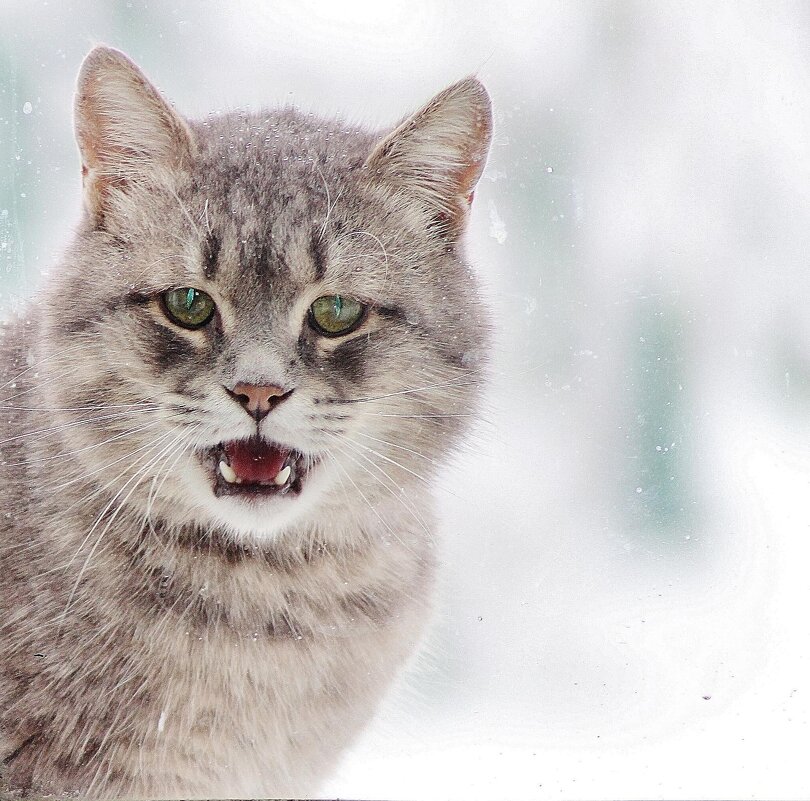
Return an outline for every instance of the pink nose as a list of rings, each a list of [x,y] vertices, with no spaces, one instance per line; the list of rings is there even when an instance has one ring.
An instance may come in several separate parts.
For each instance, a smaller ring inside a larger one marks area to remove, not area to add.
[[[249,415],[259,421],[263,418],[279,404],[291,395],[293,390],[286,390],[275,385],[264,385],[260,386],[238,382],[232,389],[226,389],[233,399],[240,403]]]

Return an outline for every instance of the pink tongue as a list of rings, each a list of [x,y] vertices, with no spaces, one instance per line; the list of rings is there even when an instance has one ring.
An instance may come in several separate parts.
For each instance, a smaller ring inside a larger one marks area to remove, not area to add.
[[[224,444],[224,449],[231,467],[237,475],[243,482],[252,483],[270,483],[279,472],[290,451],[273,446],[256,438],[248,440],[235,441]]]

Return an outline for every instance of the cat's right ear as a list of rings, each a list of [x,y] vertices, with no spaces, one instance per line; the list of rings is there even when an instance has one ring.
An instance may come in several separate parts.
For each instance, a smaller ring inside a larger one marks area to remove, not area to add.
[[[404,200],[410,199],[426,210],[432,220],[431,228],[452,240],[461,232],[466,221],[476,185],[483,171],[492,137],[492,111],[489,96],[482,84],[475,77],[469,77],[447,88],[380,141],[366,161],[365,166],[374,180],[396,190]]]
[[[100,46],[93,49],[84,60],[78,76],[74,110],[75,133],[81,154],[85,206],[97,226],[103,225],[105,215],[137,185],[152,182],[161,171],[181,165],[190,156],[193,139],[187,124],[171,107],[133,62],[119,51],[105,46]]]

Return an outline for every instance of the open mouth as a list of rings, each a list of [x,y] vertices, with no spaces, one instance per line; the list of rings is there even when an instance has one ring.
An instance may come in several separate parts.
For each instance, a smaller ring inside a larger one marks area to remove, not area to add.
[[[312,461],[299,451],[256,437],[250,439],[229,441],[221,444],[209,451],[214,469],[214,492],[215,496],[230,495],[276,495],[299,494],[305,477]]]

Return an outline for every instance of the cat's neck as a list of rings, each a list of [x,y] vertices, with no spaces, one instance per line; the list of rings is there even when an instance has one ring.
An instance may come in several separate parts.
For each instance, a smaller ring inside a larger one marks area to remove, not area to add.
[[[65,575],[54,585],[61,589],[59,604],[78,612],[82,606],[97,607],[96,598],[105,599],[94,615],[136,617],[146,626],[154,625],[164,632],[188,632],[207,637],[213,632],[228,632],[236,638],[256,635],[272,639],[320,637],[333,632],[387,624],[403,604],[428,598],[434,563],[433,542],[423,526],[401,520],[394,537],[373,510],[364,515],[332,516],[328,524],[296,528],[269,542],[237,543],[221,529],[172,524],[158,519],[145,522],[137,509],[120,514],[114,534],[99,541],[63,542],[59,556]],[[66,526],[66,530],[86,531],[86,526]],[[396,576],[391,573],[390,564],[397,564]]]

